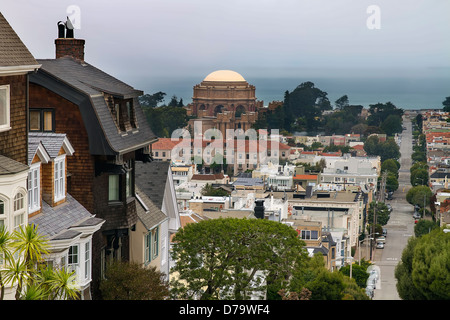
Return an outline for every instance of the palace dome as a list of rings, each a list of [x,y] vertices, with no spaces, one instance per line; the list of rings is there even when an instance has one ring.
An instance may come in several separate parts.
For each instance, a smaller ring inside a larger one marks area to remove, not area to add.
[[[205,77],[203,81],[227,82],[245,82],[246,80],[238,73],[234,71],[230,70],[218,70],[211,73]]]

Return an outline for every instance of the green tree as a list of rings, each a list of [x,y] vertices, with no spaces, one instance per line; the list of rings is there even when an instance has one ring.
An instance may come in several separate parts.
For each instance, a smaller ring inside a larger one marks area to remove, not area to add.
[[[188,120],[186,110],[182,108],[175,106],[163,106],[155,108],[147,108],[143,110],[145,114],[148,122],[153,132],[159,137],[171,137],[172,132],[177,129],[184,128],[187,126]]]
[[[368,126],[376,126],[380,127],[385,120],[391,115],[397,116],[401,117],[403,114],[403,110],[398,108],[390,102],[385,103],[380,103],[369,105],[369,115],[367,119]]]
[[[423,168],[419,168],[411,172],[410,179],[410,181],[412,186],[424,185],[428,185],[428,170]]]
[[[412,264],[412,271],[411,275],[413,284],[427,300],[446,300],[450,299],[450,293],[449,289],[450,279],[450,233],[444,233],[440,228],[432,230],[430,233],[420,237],[414,249],[414,254]]]
[[[398,179],[399,173],[398,161],[395,159],[387,159],[383,161],[381,165],[381,171],[384,172],[386,171],[395,175],[396,179],[397,177]]]
[[[392,115],[391,113],[381,124],[381,128],[388,136],[392,136],[396,133],[401,133],[402,131],[402,120],[401,116],[397,115]]]
[[[425,207],[429,205],[430,203],[430,199],[432,195],[432,193],[431,189],[427,186],[415,186],[408,190],[407,194],[406,195],[406,199],[409,203],[413,205],[417,205],[423,208],[425,203]]]
[[[104,300],[165,300],[169,295],[168,281],[164,280],[165,275],[154,267],[145,267],[135,262],[127,262],[115,261],[108,264],[106,271],[105,278],[101,281],[100,286],[101,293]]]
[[[385,203],[381,202],[376,202],[374,201],[370,203],[368,213],[368,220],[371,224],[373,222],[374,214],[375,212],[376,216],[376,222],[382,226],[387,224],[389,220],[390,216],[390,212]]]
[[[293,269],[307,257],[303,249],[304,242],[299,239],[296,232],[292,227],[276,222],[263,219],[224,219],[220,218],[189,224],[178,231],[173,240],[172,259],[177,262],[170,272],[178,273],[178,277],[171,279],[171,289],[172,297],[180,299],[248,299],[251,294],[265,293],[267,289],[265,277],[270,275],[271,281],[281,281],[288,278]]]
[[[157,107],[159,103],[163,102],[166,93],[159,91],[159,92],[152,94],[145,94],[139,97],[139,101],[140,105],[144,108],[153,108]]]
[[[2,293],[5,286],[15,284],[17,285],[15,297],[17,300],[42,299],[52,300],[59,299],[79,299],[79,288],[75,285],[73,272],[67,272],[65,269],[59,270],[51,268],[41,268],[44,264],[43,256],[49,254],[48,247],[48,240],[37,232],[37,227],[34,225],[28,225],[21,227],[10,234],[4,230],[0,230],[0,244],[2,244],[0,249],[6,266],[0,271],[2,282],[0,282]]]
[[[420,219],[417,224],[415,224],[414,228],[414,232],[416,237],[419,237],[423,235],[427,234],[433,230],[440,227],[439,226],[436,222],[430,220],[424,219]]]
[[[347,106],[349,105],[349,100],[347,95],[344,95],[335,101],[335,104],[338,109],[343,109]]]
[[[397,281],[396,288],[397,286],[397,291],[401,299],[406,300],[420,300],[424,299],[424,295],[420,291],[414,284],[412,278],[414,251],[414,250],[420,238],[410,237],[407,244],[402,253],[401,261],[396,265],[394,274]]]
[[[390,192],[393,192],[397,190],[399,186],[399,184],[398,179],[396,175],[390,172],[389,172],[386,178],[386,190]]]
[[[448,97],[446,97],[444,101],[442,103],[444,107],[443,106],[443,111],[446,112],[450,112],[450,96]]]

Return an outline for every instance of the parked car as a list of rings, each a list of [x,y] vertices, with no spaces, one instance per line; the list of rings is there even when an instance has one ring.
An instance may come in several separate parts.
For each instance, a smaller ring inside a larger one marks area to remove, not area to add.
[[[376,247],[378,249],[384,249],[384,243],[382,242],[377,242]]]
[[[376,242],[379,243],[380,242],[385,243],[386,242],[386,238],[383,236],[379,236],[381,237],[376,238]]]
[[[416,219],[420,219],[421,218],[421,214],[419,212],[415,211],[413,215],[413,218]]]
[[[392,211],[392,207],[391,204],[388,204],[386,205],[390,213]]]
[[[382,234],[385,238],[387,235],[387,229],[385,228],[383,228]]]

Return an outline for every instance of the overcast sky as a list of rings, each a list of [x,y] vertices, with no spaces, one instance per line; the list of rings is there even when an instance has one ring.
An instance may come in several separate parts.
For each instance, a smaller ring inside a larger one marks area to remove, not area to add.
[[[450,1],[446,0],[276,0],[120,0],[1,0],[0,10],[36,58],[54,58],[54,40],[57,36],[57,22],[66,19],[68,6],[75,5],[79,10],[79,29],[75,31],[75,38],[86,39],[85,60],[90,63],[128,83],[148,78],[152,81],[166,77],[181,78],[187,76],[201,80],[210,72],[220,69],[230,69],[241,73],[245,78],[258,77],[285,77],[304,72],[342,75],[371,72],[375,75],[388,75],[387,70],[401,69],[406,73],[425,75],[450,74]],[[379,9],[379,20],[373,20],[375,11],[367,12],[369,5],[376,5]],[[379,29],[370,29],[367,25],[367,20],[379,22]]]

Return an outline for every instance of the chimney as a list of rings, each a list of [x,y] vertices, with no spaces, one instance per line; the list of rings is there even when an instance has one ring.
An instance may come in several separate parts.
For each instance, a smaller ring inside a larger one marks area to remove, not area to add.
[[[265,211],[264,204],[264,200],[256,200],[255,202],[254,213],[255,217],[259,219],[264,219],[265,214],[264,211]]]
[[[74,28],[68,17],[65,23],[61,21],[58,22],[58,37],[55,41],[56,53],[56,59],[67,56],[69,56],[79,61],[84,62],[84,52],[85,40],[81,39],[75,39],[73,30]]]

